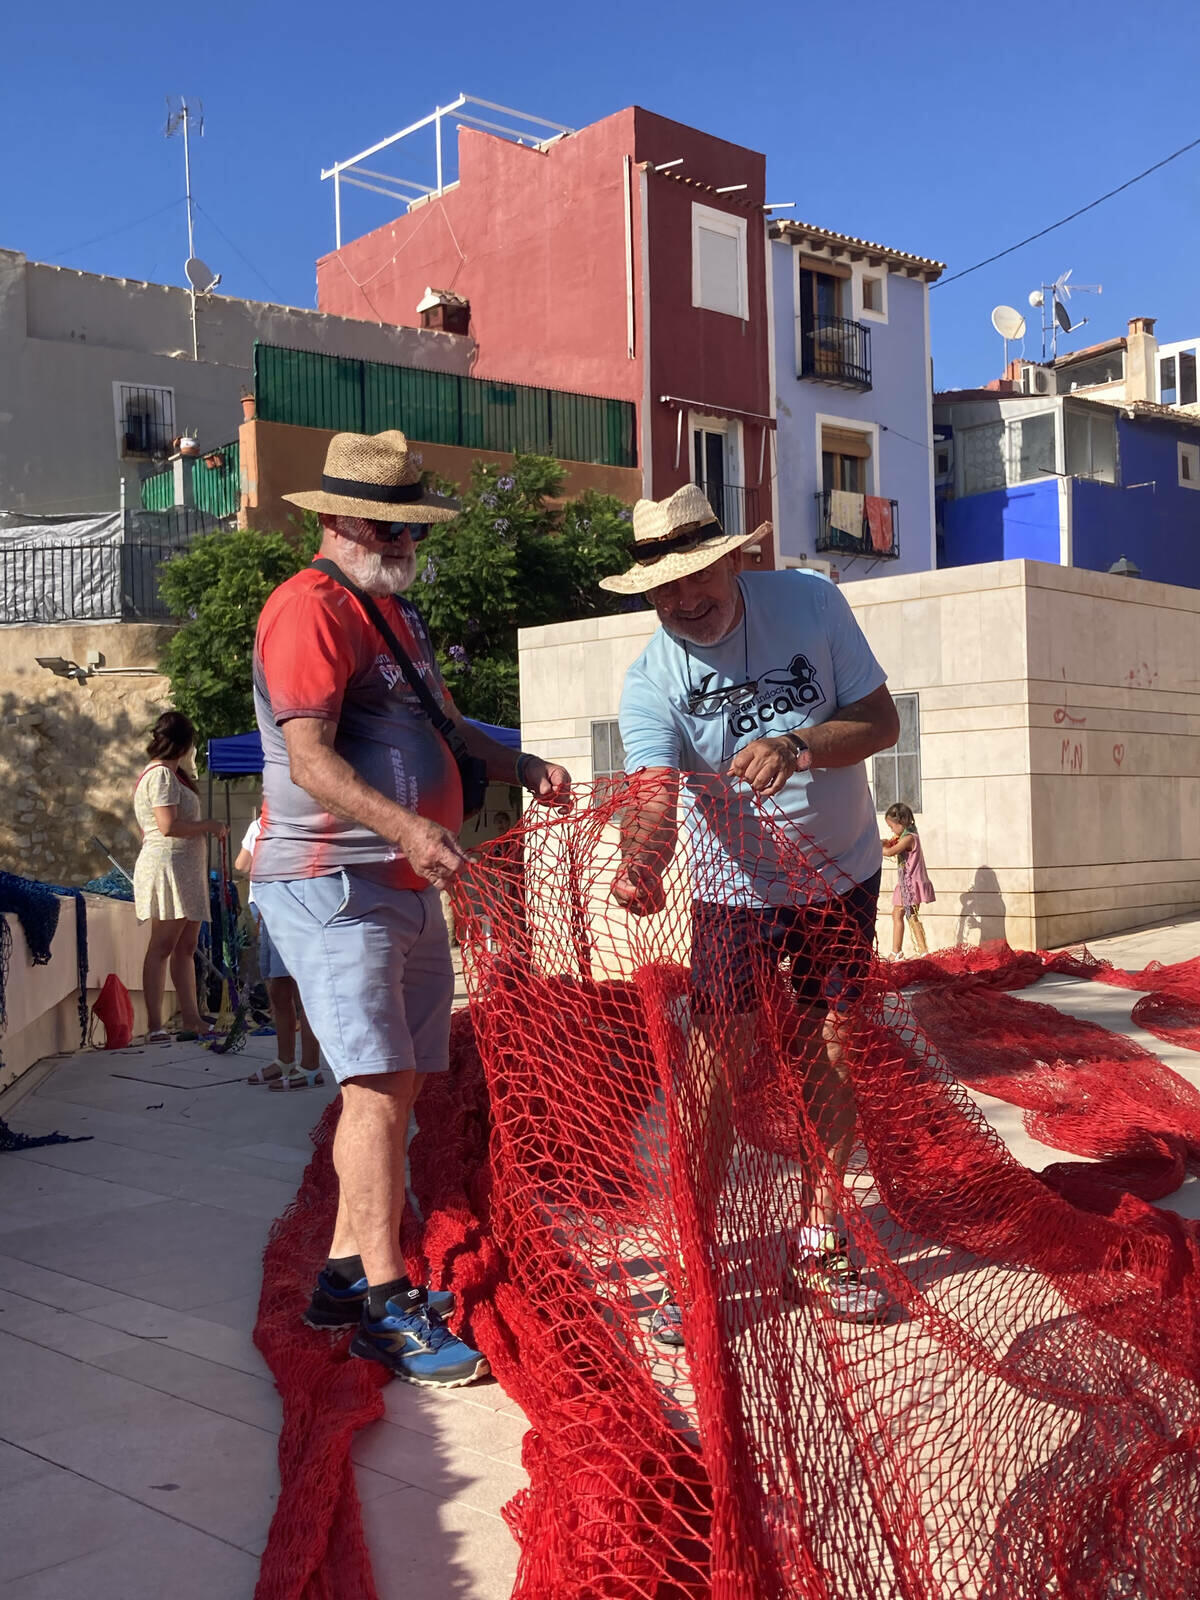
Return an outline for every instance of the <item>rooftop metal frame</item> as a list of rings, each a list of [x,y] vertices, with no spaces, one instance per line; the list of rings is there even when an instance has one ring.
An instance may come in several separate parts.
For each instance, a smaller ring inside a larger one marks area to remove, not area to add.
[[[443,119],[455,114],[455,128],[469,125],[539,149],[577,130],[515,109],[460,93],[457,99],[352,157],[321,171],[321,180],[333,180],[336,249],[342,247],[341,185],[346,183],[411,206],[442,194],[447,186],[443,145]],[[435,182],[433,186],[366,167],[361,164],[386,149],[432,125],[435,132]],[[532,126],[521,128],[488,120],[466,107],[478,107]]]

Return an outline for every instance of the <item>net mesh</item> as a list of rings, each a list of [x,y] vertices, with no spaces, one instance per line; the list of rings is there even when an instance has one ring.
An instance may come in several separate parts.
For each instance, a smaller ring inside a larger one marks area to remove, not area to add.
[[[472,1006],[454,1020],[451,1072],[425,1085],[411,1172],[422,1215],[405,1218],[410,1272],[456,1290],[466,1332],[530,1420],[523,1458],[531,1483],[505,1511],[521,1547],[517,1600],[875,1600],[1029,1600],[1184,1600],[1200,1567],[1200,1282],[1195,1225],[1152,1206],[1200,1155],[1200,1097],[1135,1043],[1009,994],[1051,970],[1185,997],[1194,975],[1139,985],[1081,952],[1048,958],[988,946],[888,968],[875,964],[837,871],[766,818],[743,838],[736,814],[670,863],[661,908],[639,918],[613,902],[624,819],[656,798],[644,777],[567,814],[530,816],[519,835],[479,850],[458,886],[456,910]],[[297,1321],[332,1218],[332,1177],[323,1145],[268,1254],[258,1338],[284,1389],[283,1491],[259,1595],[324,1600],[371,1593],[348,1467],[349,1430],[379,1412],[375,1377]],[[1019,1105],[1036,1136],[1087,1159],[1032,1172],[1012,1157],[977,1107],[979,1092]],[[769,853],[785,906],[751,915],[729,903],[729,852]],[[664,1299],[681,1307],[683,1346],[662,1343]],[[321,1482],[315,1502],[291,1488]]]

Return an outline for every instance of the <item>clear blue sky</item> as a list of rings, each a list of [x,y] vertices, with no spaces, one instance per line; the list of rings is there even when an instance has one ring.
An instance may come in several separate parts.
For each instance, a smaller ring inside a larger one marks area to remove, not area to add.
[[[43,10],[53,23],[6,15],[0,77],[0,245],[87,270],[181,283],[186,246],[180,144],[162,137],[167,93],[202,99],[207,127],[194,155],[198,252],[222,273],[225,292],[312,306],[315,257],[332,247],[332,197],[319,172],[465,91],[579,127],[634,102],[767,153],[770,199],[798,202],[792,216],[965,267],[1065,214],[1200,134],[1192,81],[1200,44],[1200,8],[1190,0],[1059,0],[1058,5],[967,0],[937,8],[877,0],[817,6],[807,3],[648,5],[642,0],[500,6],[475,0],[439,5],[196,4],[113,10],[71,0]],[[935,371],[939,388],[983,381],[999,372],[1001,352],[988,315],[998,301],[1026,307],[1027,291],[1070,266],[1077,282],[1104,284],[1103,296],[1073,302],[1093,319],[1076,345],[1122,333],[1130,315],[1155,315],[1163,341],[1200,334],[1195,264],[1200,257],[1200,148],[1056,234],[932,295]],[[389,202],[359,192],[346,205],[350,234],[386,221]],[[1041,352],[1032,325],[1026,353]]]

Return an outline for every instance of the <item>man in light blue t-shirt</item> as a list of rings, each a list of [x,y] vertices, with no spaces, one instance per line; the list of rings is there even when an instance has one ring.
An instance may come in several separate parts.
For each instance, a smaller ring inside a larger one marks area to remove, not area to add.
[[[840,1014],[853,1002],[870,953],[881,868],[881,845],[864,762],[898,738],[898,718],[882,671],[839,589],[802,572],[739,573],[739,547],[760,534],[725,535],[700,488],[689,484],[661,503],[640,501],[634,512],[635,562],[629,571],[601,581],[616,593],[646,593],[662,624],[627,675],[619,709],[627,772],[648,769],[636,807],[625,814],[615,900],[635,915],[652,914],[665,904],[664,879],[681,823],[689,833],[694,874],[690,1061],[707,1093],[704,1146],[694,1157],[722,1181],[733,1144],[732,1092],[754,1042],[757,985],[764,966],[785,963],[799,1010],[813,1022],[806,1100],[827,1142],[837,1185],[813,1181],[810,1222],[799,1230],[797,1277],[842,1317],[874,1321],[884,1312],[884,1296],[863,1283],[847,1259],[837,1217],[837,1193],[854,1141],[853,1095],[842,1065]],[[823,889],[806,907],[789,904],[787,865],[779,856],[800,844]],[[682,1314],[670,1293],[653,1320],[656,1339],[682,1344]],[[842,933],[829,937],[831,906]]]

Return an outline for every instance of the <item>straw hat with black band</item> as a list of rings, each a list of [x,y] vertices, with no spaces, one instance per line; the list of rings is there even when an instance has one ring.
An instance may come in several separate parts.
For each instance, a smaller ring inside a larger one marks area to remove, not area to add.
[[[625,572],[600,579],[600,587],[619,594],[642,593],[704,569],[731,552],[772,532],[770,522],[764,522],[751,533],[726,534],[700,486],[689,483],[662,501],[638,500],[633,510],[634,564]]]
[[[459,501],[430,492],[423,484],[421,470],[411,454],[406,436],[400,430],[388,430],[375,435],[340,433],[330,439],[320,489],[283,495],[286,501],[313,512],[387,522],[436,523],[454,518],[461,509]]]

